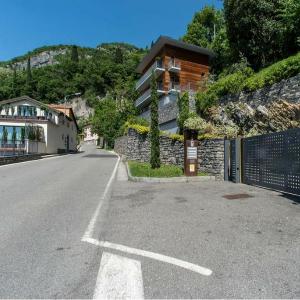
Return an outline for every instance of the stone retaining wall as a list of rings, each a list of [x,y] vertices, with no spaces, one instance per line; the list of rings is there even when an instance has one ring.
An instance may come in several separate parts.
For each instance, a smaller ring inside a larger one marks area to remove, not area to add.
[[[232,95],[228,95],[220,98],[220,104],[227,104],[230,102],[242,102],[250,104],[253,107],[257,107],[260,105],[265,105],[278,100],[285,100],[291,103],[300,103],[300,74],[281,81],[270,86],[265,87],[256,91],[249,93],[242,92],[238,94]]]
[[[224,179],[224,140],[220,139],[201,140],[198,149],[198,159],[199,165],[198,167],[199,171],[215,176],[219,179]],[[143,162],[149,162],[150,158],[150,142],[149,135],[143,135],[139,134],[133,129],[129,129],[127,136],[121,137],[116,140],[114,150],[118,153],[124,155],[129,160],[133,160]],[[160,136],[160,156],[162,164],[171,164],[179,166],[183,168],[184,162],[184,147],[183,142],[177,141],[165,136]]]

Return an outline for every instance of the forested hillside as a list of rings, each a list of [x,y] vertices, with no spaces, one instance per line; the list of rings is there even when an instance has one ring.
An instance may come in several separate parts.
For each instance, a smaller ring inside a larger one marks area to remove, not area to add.
[[[38,100],[50,103],[61,101],[66,95],[74,93],[80,93],[88,99],[91,103],[98,97],[102,97],[108,94],[123,97],[131,97],[134,91],[132,88],[136,78],[135,69],[145,51],[129,44],[119,43],[112,43],[110,44],[101,44],[96,49],[60,45],[39,48],[25,55],[3,63],[0,69],[0,100],[26,94],[33,97]],[[56,63],[42,67],[36,68],[32,67],[30,63],[30,58],[39,54],[45,51],[52,51],[64,48],[64,53],[55,57]],[[26,70],[19,70],[15,64],[26,61]]]

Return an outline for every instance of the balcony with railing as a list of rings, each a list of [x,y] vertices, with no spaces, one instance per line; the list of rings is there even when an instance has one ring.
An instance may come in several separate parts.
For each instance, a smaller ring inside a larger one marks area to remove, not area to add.
[[[168,65],[168,71],[171,72],[176,72],[176,73],[181,71],[181,65],[180,61],[174,58],[170,58]]]
[[[0,121],[6,120],[9,121],[9,120],[20,121],[50,121],[56,124],[55,117],[51,112],[47,110],[43,110],[37,111],[37,109],[35,108],[30,110],[26,110],[26,111],[19,106],[17,109],[14,107],[9,107],[2,109],[0,107]]]
[[[150,88],[147,90],[136,100],[135,105],[137,107],[141,107],[149,103],[151,98],[151,90]],[[161,95],[165,93],[164,87],[162,82],[159,82],[157,91],[159,95]]]
[[[181,86],[179,82],[175,81],[171,81],[169,84],[168,88],[168,92],[171,93],[180,93],[181,91]]]
[[[136,90],[141,90],[145,89],[149,84],[150,86],[150,80],[152,73],[153,70],[157,78],[158,77],[165,71],[165,70],[162,59],[155,61],[153,65],[149,68],[145,74],[143,74],[141,78],[137,81],[136,86]]]

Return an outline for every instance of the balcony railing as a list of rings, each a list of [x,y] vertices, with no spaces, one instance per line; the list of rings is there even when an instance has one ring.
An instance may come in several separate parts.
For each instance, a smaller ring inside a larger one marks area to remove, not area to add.
[[[145,88],[147,84],[148,86],[150,83],[150,79],[153,71],[155,72],[156,76],[158,76],[163,72],[165,71],[165,68],[164,68],[162,59],[159,60],[155,61],[154,63],[141,78],[137,81],[136,86],[136,90],[139,90]]]
[[[151,97],[151,89],[148,89],[136,100],[135,105],[137,107],[139,107],[148,103]],[[165,93],[165,92],[162,81],[158,83],[157,91],[159,95]]]
[[[181,86],[179,82],[171,82],[169,83],[168,92],[171,93],[177,93],[181,92]]]
[[[168,66],[168,71],[171,72],[179,72],[181,69],[181,65],[180,61],[176,60],[178,59],[171,58],[169,61]]]
[[[11,119],[18,120],[47,120],[55,123],[55,118],[52,116],[30,116],[12,115],[0,115],[0,119],[4,119],[11,120]]]

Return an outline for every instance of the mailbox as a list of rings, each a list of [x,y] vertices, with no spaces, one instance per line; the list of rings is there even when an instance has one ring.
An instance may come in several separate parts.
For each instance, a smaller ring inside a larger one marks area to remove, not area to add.
[[[196,130],[188,130],[188,129],[184,131],[184,172],[186,176],[197,176],[198,174],[198,161],[197,157],[198,151],[198,131]]]

